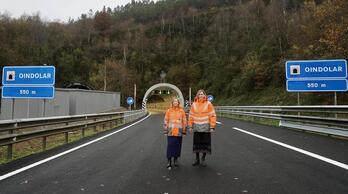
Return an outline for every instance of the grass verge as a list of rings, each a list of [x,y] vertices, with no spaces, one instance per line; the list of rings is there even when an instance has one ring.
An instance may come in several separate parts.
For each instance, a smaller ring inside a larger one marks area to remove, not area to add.
[[[13,145],[13,156],[11,160],[7,160],[7,146],[1,146],[0,149],[0,164],[8,163],[9,162],[28,156],[32,154],[43,152],[43,142],[42,138],[37,138],[31,140],[14,144]],[[60,134],[52,136],[48,136],[46,140],[46,150],[49,150],[54,148],[65,144],[65,134]],[[120,125],[115,125],[110,128],[110,125],[105,125],[108,127],[99,126],[91,128],[85,129],[85,137],[92,136],[100,132],[106,131],[114,128],[119,126]],[[75,130],[77,131],[69,132],[68,139],[68,143],[74,142],[79,140],[83,138],[81,129],[80,129]]]
[[[220,112],[218,116],[228,118],[244,121],[252,122],[265,125],[276,126],[278,127],[279,125],[279,121],[274,119],[261,118],[257,117],[246,116],[230,114],[222,114]]]

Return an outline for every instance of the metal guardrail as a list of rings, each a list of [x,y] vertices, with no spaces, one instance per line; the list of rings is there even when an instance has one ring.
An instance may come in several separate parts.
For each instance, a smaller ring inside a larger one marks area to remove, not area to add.
[[[218,106],[215,107],[216,111],[220,116],[231,115],[248,116],[253,118],[255,117],[279,120],[279,126],[301,129],[302,130],[318,132],[333,135],[348,137],[348,106]]]
[[[28,119],[20,119],[0,121],[0,146],[7,146],[7,158],[11,160],[13,153],[13,144],[38,138],[42,138],[42,149],[46,150],[47,137],[60,134],[65,134],[65,143],[68,143],[69,133],[81,130],[83,138],[85,135],[85,130],[92,127],[103,126],[109,125],[109,127],[116,126],[131,122],[148,114],[146,110],[92,114],[69,116],[52,117]],[[217,106],[215,108],[217,113],[221,116],[234,115],[263,118],[278,120],[280,126],[295,128],[303,130],[313,131],[327,134],[348,137],[348,106]],[[159,109],[165,109],[163,106]]]
[[[137,110],[135,111],[113,112],[109,113],[87,114],[83,115],[67,116],[50,117],[42,118],[24,119],[6,120],[0,121],[0,146],[7,146],[7,158],[12,160],[13,150],[13,144],[38,138],[42,138],[42,149],[46,151],[47,137],[60,134],[65,134],[65,143],[68,143],[69,133],[80,130],[82,131],[82,137],[86,136],[85,135],[85,131],[87,128],[96,127],[100,124],[104,129],[107,124],[110,128],[114,126],[118,126],[127,123],[131,122],[144,116],[147,114],[146,110]]]

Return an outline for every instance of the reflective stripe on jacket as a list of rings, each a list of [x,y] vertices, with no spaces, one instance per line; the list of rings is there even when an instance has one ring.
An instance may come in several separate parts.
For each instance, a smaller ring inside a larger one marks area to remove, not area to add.
[[[183,109],[181,108],[176,108],[172,107],[167,110],[165,115],[164,122],[165,134],[166,132],[168,136],[182,136],[182,133],[186,133],[186,126],[187,124],[186,115]]]
[[[205,100],[196,100],[192,105],[190,110],[189,117],[189,121],[188,125],[193,128],[193,131],[200,132],[210,132],[210,128],[215,128],[216,124],[216,115],[214,107],[209,101]]]

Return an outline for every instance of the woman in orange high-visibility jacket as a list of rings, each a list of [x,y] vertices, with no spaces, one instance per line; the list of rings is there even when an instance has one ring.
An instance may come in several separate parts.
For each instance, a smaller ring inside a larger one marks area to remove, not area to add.
[[[190,132],[194,131],[193,140],[193,152],[196,153],[196,158],[192,165],[195,166],[201,164],[202,166],[206,166],[205,160],[206,158],[206,153],[211,154],[211,132],[214,132],[216,124],[216,116],[214,107],[207,99],[205,91],[201,89],[197,92],[194,103],[192,104],[189,115],[189,124]],[[202,157],[200,162],[199,153],[202,153]]]
[[[177,161],[178,157],[180,157],[181,151],[182,139],[182,135],[186,135],[186,126],[187,124],[186,115],[184,111],[180,106],[179,100],[177,99],[173,99],[171,108],[169,108],[166,112],[164,120],[164,127],[165,131],[164,132],[167,137],[167,160],[168,158],[167,168],[170,170],[172,166],[172,159],[174,159],[173,163],[176,168],[178,166]]]

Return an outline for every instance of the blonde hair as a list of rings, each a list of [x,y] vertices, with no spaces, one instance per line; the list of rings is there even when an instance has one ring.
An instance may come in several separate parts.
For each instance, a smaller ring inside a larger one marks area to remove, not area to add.
[[[176,100],[178,101],[178,107],[180,107],[180,100],[177,98],[173,98],[171,104],[172,107],[175,107],[173,106],[174,100]]]
[[[195,100],[199,99],[199,93],[203,92],[204,96],[205,94],[205,99],[207,95],[206,93],[203,89],[199,89],[196,94],[195,99]]]

